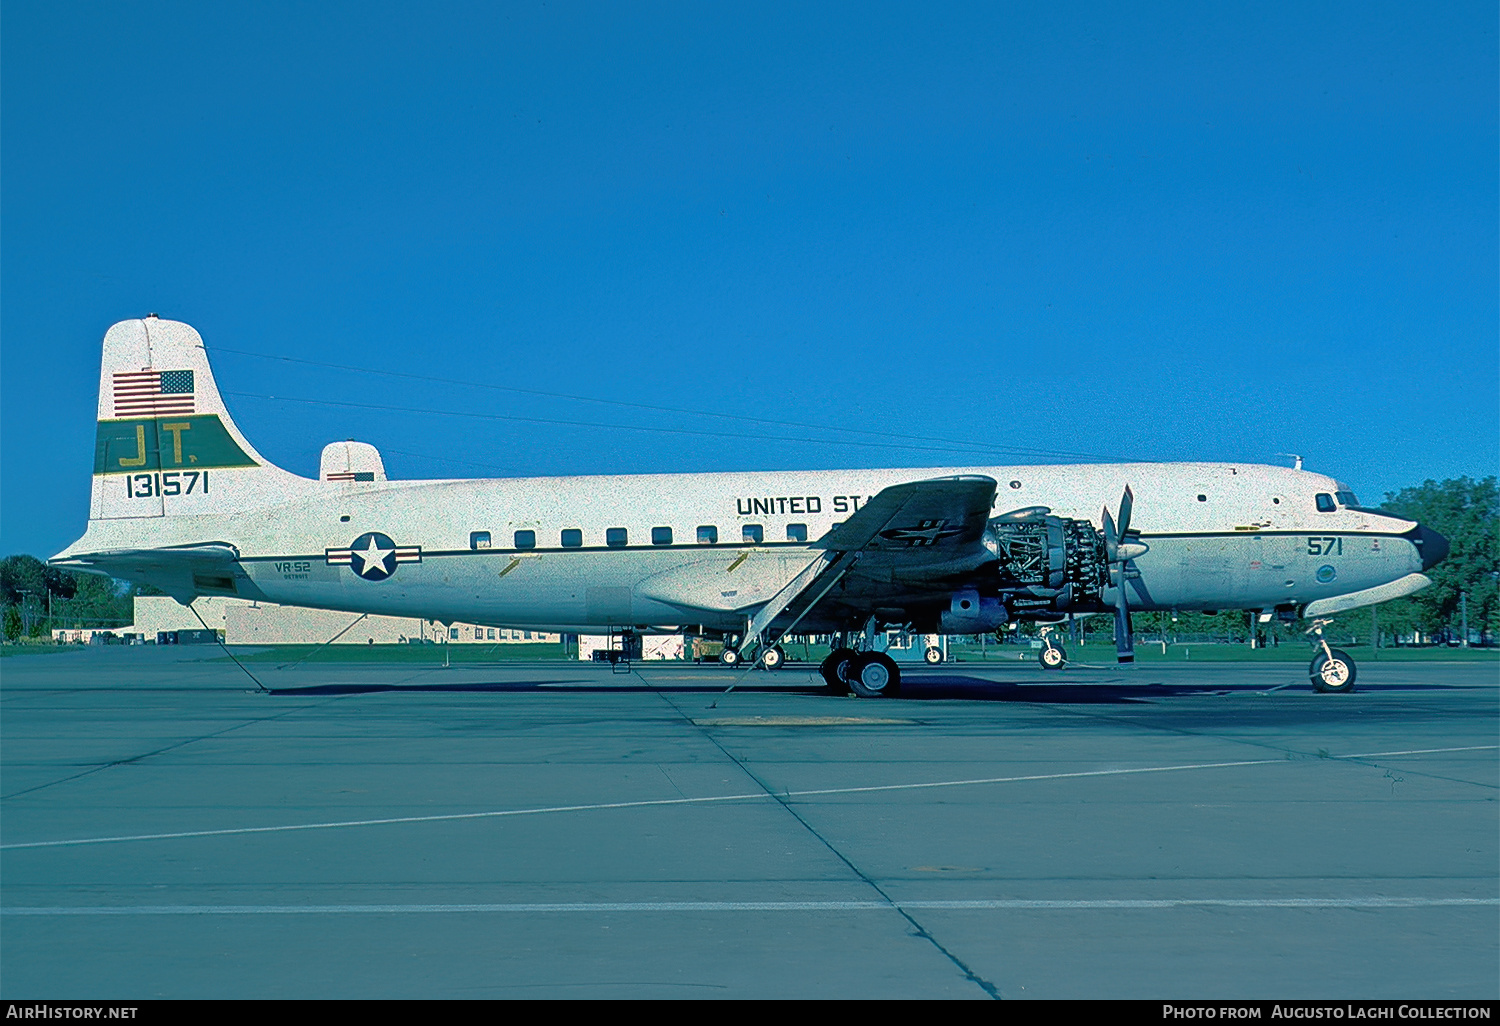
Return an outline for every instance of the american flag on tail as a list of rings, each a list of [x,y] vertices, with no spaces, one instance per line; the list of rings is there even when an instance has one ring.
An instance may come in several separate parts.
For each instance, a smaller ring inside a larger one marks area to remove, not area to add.
[[[190,370],[122,372],[113,374],[113,396],[115,417],[125,417],[193,414],[195,410],[194,387],[194,372]]]

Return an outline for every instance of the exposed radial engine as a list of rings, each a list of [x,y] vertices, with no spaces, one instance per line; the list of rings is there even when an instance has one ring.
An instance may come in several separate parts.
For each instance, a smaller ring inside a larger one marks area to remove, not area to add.
[[[1010,512],[990,520],[982,543],[997,558],[996,583],[1002,600],[1013,617],[1051,619],[1045,614],[1100,608],[1103,590],[1109,585],[1109,562],[1104,535],[1090,522],[1052,515],[1048,507],[1036,506]]]

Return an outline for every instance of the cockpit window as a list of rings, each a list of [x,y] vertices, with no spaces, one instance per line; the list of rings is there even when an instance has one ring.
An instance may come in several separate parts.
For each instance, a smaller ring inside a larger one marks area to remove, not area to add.
[[[1357,507],[1359,503],[1355,494],[1350,491],[1336,491],[1335,498],[1340,506],[1351,507]]]
[[[1335,512],[1337,507],[1333,496],[1326,493],[1318,493],[1316,496],[1316,507],[1319,512]]]

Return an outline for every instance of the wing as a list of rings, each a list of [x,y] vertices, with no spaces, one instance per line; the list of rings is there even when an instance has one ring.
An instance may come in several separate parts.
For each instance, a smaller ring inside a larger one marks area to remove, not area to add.
[[[52,565],[110,576],[156,587],[186,604],[199,594],[237,594],[235,579],[244,575],[238,566],[239,551],[227,543],[200,544],[152,549],[120,549],[78,554],[48,561]]]
[[[846,520],[837,525],[815,543],[817,547],[839,552],[893,553],[918,562],[946,561],[958,552],[978,547],[991,512],[996,491],[996,481],[983,476],[960,476],[908,483],[887,487]]]
[[[897,580],[907,589],[971,570],[990,557],[981,542],[996,494],[996,481],[983,476],[960,476],[901,484],[884,489],[848,519],[833,528],[813,545],[825,552],[796,575],[748,621],[742,652],[756,644],[762,631],[777,623],[776,635],[788,633],[817,609],[836,585],[844,581],[846,591],[836,602],[851,611],[873,604],[847,594],[849,581],[863,580],[888,596]],[[856,586],[855,595],[867,590]]]

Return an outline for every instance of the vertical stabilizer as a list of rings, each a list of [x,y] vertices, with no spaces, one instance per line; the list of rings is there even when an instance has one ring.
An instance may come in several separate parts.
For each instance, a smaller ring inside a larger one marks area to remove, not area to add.
[[[302,490],[309,482],[269,464],[243,436],[230,417],[217,388],[201,337],[190,325],[154,317],[118,322],[107,331],[103,344],[91,510],[93,521],[203,514],[267,504]]]

